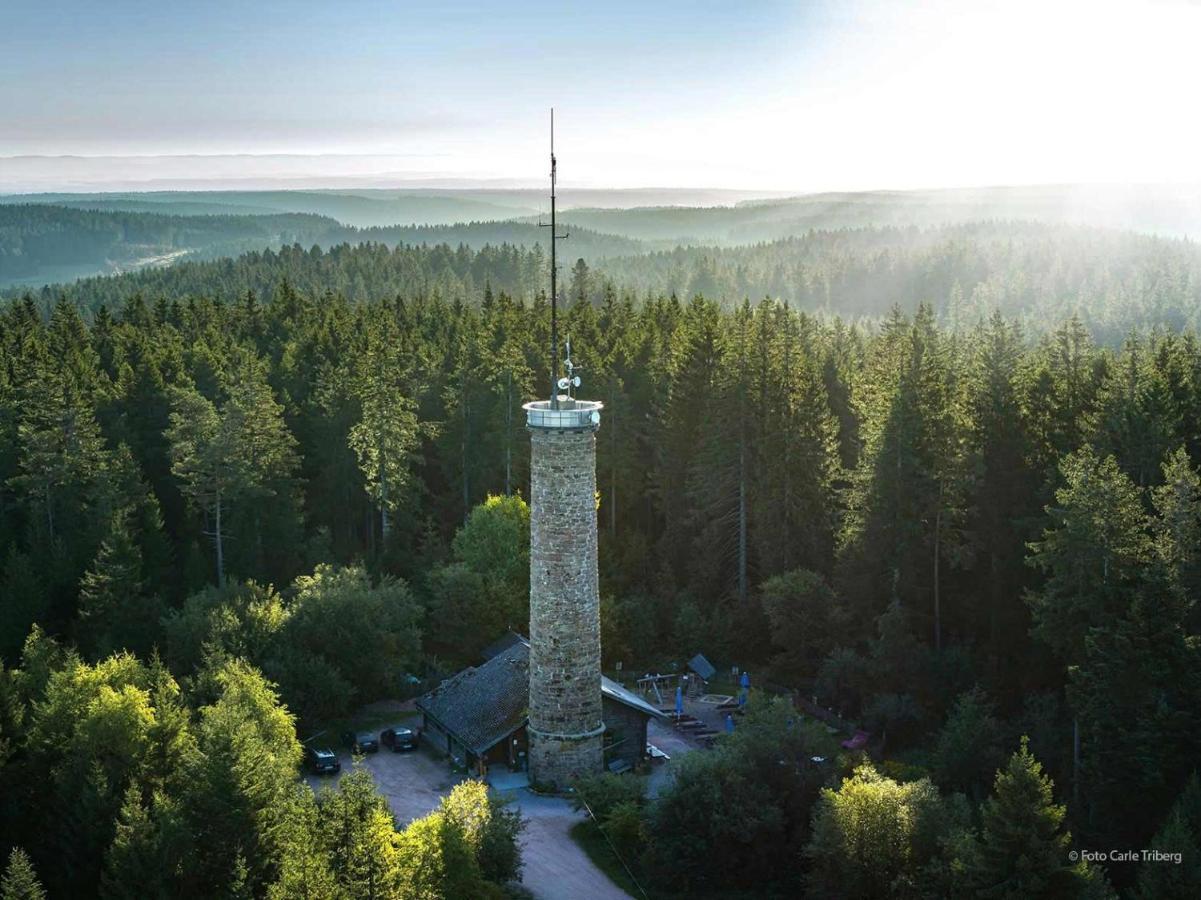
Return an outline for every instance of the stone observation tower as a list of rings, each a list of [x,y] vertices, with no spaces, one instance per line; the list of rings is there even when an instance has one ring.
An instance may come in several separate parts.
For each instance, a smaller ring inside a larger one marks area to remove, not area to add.
[[[576,399],[573,391],[580,385],[567,343],[566,375],[561,378],[558,351],[555,243],[560,238],[555,229],[555,194],[556,164],[553,147],[553,109],[551,133],[551,398],[524,404],[531,438],[531,475],[530,618],[528,741],[529,776],[532,783],[562,789],[577,776],[600,772],[603,767],[603,736],[597,546],[595,447],[602,403]]]
[[[563,788],[577,775],[596,773],[602,770],[602,731],[601,653],[597,561],[597,522],[595,492],[595,432],[599,426],[601,403],[564,397],[558,401],[537,401],[525,405],[531,438],[531,482],[529,760],[531,782]]]

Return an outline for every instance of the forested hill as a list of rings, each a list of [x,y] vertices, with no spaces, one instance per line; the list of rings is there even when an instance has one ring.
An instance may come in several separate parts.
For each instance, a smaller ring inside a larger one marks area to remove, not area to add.
[[[935,190],[835,192],[766,200],[747,200],[732,206],[701,207],[671,206],[566,210],[562,215],[565,222],[646,240],[679,243],[745,244],[801,235],[813,229],[858,228],[868,226],[937,226],[996,220],[1025,220],[1056,224],[1084,224],[1176,236],[1201,234],[1201,192],[1196,187],[1063,185]]]
[[[1133,327],[1164,326],[1174,330],[1201,325],[1201,248],[1190,241],[1102,229],[1023,222],[993,222],[931,228],[871,228],[812,232],[802,237],[744,247],[688,247],[601,262],[600,271],[638,293],[702,294],[720,298],[777,298],[810,310],[831,312],[846,317],[883,316],[894,304],[911,311],[919,301],[929,301],[943,318],[957,324],[974,323],[994,309],[1021,319],[1036,330],[1076,313],[1096,335],[1109,342],[1120,341]]]
[[[506,243],[531,245],[545,241],[545,233],[534,224],[492,221],[430,226],[403,225],[360,229],[323,216],[311,214],[233,215],[181,215],[78,209],[40,204],[18,205],[0,204],[0,288],[42,284],[175,262],[183,258],[211,259],[294,244],[328,247],[345,242],[464,244],[474,247]],[[638,253],[643,246],[635,240],[578,229],[571,235],[575,253],[587,257]]]
[[[88,278],[71,285],[51,285],[36,293],[44,303],[63,295],[86,311],[95,311],[102,305],[115,309],[136,293],[148,298],[181,299],[198,295],[231,302],[250,291],[260,297],[270,297],[285,281],[298,290],[317,297],[333,293],[353,300],[440,295],[444,298],[480,298],[487,285],[515,296],[530,297],[544,284],[547,263],[540,247],[487,246],[475,251],[463,245],[401,246],[391,248],[381,243],[335,246],[328,250],[295,246],[249,253],[240,257],[178,264],[169,268],[149,269],[121,276]]]
[[[1116,344],[1134,327],[1163,326],[1172,329],[1201,326],[1201,251],[1192,242],[1105,230],[1024,223],[985,223],[928,229],[878,228],[815,232],[802,237],[742,248],[679,248],[672,251],[597,258],[563,273],[567,296],[601,302],[607,285],[638,296],[672,294],[685,298],[699,293],[730,306],[746,298],[775,297],[805,310],[837,314],[847,318],[884,316],[895,304],[908,311],[927,300],[945,322],[967,325],[998,309],[1038,331],[1075,313],[1103,341]],[[346,245],[319,252],[295,247],[247,254],[239,258],[197,262],[42,289],[39,297],[47,302],[63,294],[85,309],[116,308],[135,292],[151,299],[204,295],[227,300],[252,292],[267,298],[286,280],[297,289],[316,296],[331,292],[356,301],[398,296],[432,296],[476,302],[487,285],[528,301],[545,288],[546,262],[541,246],[517,246],[523,224],[483,223],[468,227],[475,235],[509,241],[474,251],[466,247]],[[446,233],[440,229],[406,228],[362,231],[390,244],[401,239],[433,242]],[[624,239],[574,232],[568,259],[620,245]]]
[[[13,202],[46,203],[83,209],[135,212],[151,212],[174,215],[311,213],[332,218],[344,224],[360,227],[374,227],[405,223],[448,225],[469,221],[506,219],[533,213],[541,204],[506,198],[497,203],[488,196],[435,194],[426,192],[276,190],[272,191],[165,191],[86,194],[56,193],[0,197],[0,204]]]
[[[0,205],[0,286],[19,281],[66,279],[102,271],[116,271],[174,257],[180,252],[203,252],[215,256],[241,253],[248,249],[282,243],[311,242],[343,226],[331,219],[309,214],[257,216],[186,216],[83,210],[44,205]]]

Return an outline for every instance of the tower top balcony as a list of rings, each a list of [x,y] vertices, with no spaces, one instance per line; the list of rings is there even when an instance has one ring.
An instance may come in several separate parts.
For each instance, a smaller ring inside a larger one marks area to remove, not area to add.
[[[527,413],[527,427],[531,429],[565,431],[598,430],[600,423],[600,412],[604,404],[599,401],[580,400],[563,395],[559,395],[557,407],[548,400],[533,401],[522,405]]]

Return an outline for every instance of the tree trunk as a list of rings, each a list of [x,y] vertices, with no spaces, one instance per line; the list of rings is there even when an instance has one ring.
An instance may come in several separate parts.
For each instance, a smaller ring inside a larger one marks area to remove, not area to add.
[[[748,596],[747,573],[748,562],[747,533],[747,483],[745,459],[746,453],[744,440],[740,449],[739,500],[738,571],[738,591],[740,603],[745,604]]]
[[[216,495],[216,499],[214,515],[215,525],[214,537],[215,545],[218,588],[224,589],[225,583],[222,524],[222,498],[219,490]]]
[[[936,513],[935,520],[934,545],[933,576],[934,622],[936,652],[941,652],[941,619],[940,596],[940,540],[942,511],[940,507]]]
[[[390,531],[390,524],[388,514],[388,507],[389,499],[385,463],[381,456],[380,467],[380,518],[381,540],[381,552],[384,548]]]
[[[1079,809],[1080,781],[1080,770],[1081,762],[1079,720],[1078,716],[1074,716],[1073,723],[1073,807]]]
[[[462,402],[463,417],[461,448],[463,516],[465,522],[470,512],[470,491],[468,465],[468,455],[469,435],[468,431],[469,409],[467,400],[465,395]]]

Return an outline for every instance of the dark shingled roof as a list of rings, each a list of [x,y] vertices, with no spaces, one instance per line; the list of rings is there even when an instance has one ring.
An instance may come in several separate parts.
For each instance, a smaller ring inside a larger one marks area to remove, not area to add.
[[[528,645],[519,644],[513,648],[501,652],[479,667],[470,667],[449,678],[416,702],[416,706],[431,717],[472,752],[479,756],[525,723],[528,703]]]
[[[493,642],[483,649],[481,655],[483,660],[490,660],[502,652],[513,648],[520,645],[527,645],[528,641],[523,636],[509,630],[504,636]]]
[[[443,682],[435,689],[417,700],[416,705],[476,755],[482,754],[525,724],[527,716],[529,677],[529,647],[527,638],[511,633],[492,645],[509,644],[480,666],[467,668]],[[665,717],[660,711],[637,695],[602,675],[600,686],[603,696],[650,716]]]

